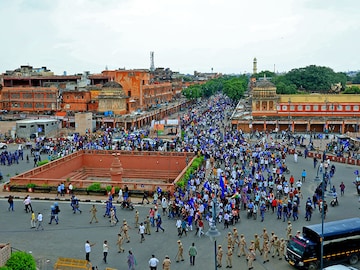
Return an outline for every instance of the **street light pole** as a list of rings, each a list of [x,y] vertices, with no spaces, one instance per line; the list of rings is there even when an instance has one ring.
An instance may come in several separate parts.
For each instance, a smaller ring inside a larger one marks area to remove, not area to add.
[[[321,251],[320,266],[320,270],[324,269],[323,268],[323,258],[324,248],[323,244],[324,228],[324,217],[325,211],[324,206],[324,202],[325,194],[324,196],[325,190],[325,172],[323,173],[322,188],[322,205],[321,214],[322,218],[321,229],[321,240],[320,238],[321,244]]]
[[[215,195],[212,202],[212,222],[211,222],[209,230],[207,231],[205,235],[211,238],[210,239],[210,240],[214,240],[214,256],[215,266],[215,270],[217,270],[217,250],[216,237],[220,236],[222,234],[217,230],[216,225],[216,208],[217,200],[216,198],[217,192],[215,192]]]
[[[288,127],[289,131],[291,131],[290,122],[290,108],[291,100],[289,97],[288,104]]]

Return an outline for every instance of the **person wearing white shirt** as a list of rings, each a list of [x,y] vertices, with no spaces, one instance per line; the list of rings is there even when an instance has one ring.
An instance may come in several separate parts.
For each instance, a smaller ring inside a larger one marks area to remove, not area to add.
[[[145,241],[144,235],[145,231],[145,227],[142,222],[141,224],[140,222],[139,228],[139,232],[141,236],[140,242],[141,244],[144,240]]]
[[[103,260],[106,265],[107,263],[107,256],[109,248],[107,241],[106,239],[103,244]]]
[[[91,247],[95,245],[96,244],[91,244],[88,239],[85,244],[85,250],[86,256],[86,260],[90,262],[89,255],[90,257]]]
[[[37,226],[36,230],[39,230],[40,226],[41,227],[43,231],[44,229],[42,225],[43,219],[43,215],[40,213],[38,213],[37,220],[38,225]]]
[[[155,259],[155,255],[152,255],[152,257],[149,261],[150,270],[157,270],[157,268],[159,261],[156,257]]]

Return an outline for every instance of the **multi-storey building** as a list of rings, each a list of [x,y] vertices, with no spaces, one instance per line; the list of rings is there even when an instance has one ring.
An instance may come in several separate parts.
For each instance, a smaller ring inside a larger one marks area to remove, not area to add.
[[[250,97],[248,101],[249,107],[247,108],[243,101],[240,102],[232,117],[232,123],[234,128],[240,128],[245,131],[270,131],[288,130],[300,132],[308,132],[312,131],[319,132],[334,132],[338,133],[355,132],[359,132],[360,102],[360,95],[338,94],[323,94],[277,95],[275,85],[265,79],[254,83],[250,93]]]
[[[7,71],[1,76],[2,86],[0,105],[1,109],[16,112],[28,112],[43,113],[49,111],[58,111],[60,110],[68,112],[97,111],[99,104],[99,97],[109,98],[105,95],[100,95],[103,85],[110,81],[114,81],[120,84],[122,88],[123,94],[129,97],[126,102],[125,113],[130,113],[137,110],[144,110],[155,107],[181,96],[181,91],[183,86],[181,78],[174,78],[173,74],[171,70],[158,68],[153,73],[146,70],[106,70],[99,74],[91,75],[87,73],[69,76],[67,75],[55,75],[45,67],[39,68],[34,68],[30,66],[23,66],[13,71]]]
[[[107,76],[112,80],[118,83],[122,86],[124,91],[126,95],[130,97],[127,106],[127,111],[130,113],[138,109],[145,110],[150,108],[155,107],[159,104],[172,100],[175,95],[180,93],[182,88],[179,84],[174,85],[174,90],[172,83],[167,81],[157,81],[153,80],[151,73],[147,70],[106,70],[101,73]]]

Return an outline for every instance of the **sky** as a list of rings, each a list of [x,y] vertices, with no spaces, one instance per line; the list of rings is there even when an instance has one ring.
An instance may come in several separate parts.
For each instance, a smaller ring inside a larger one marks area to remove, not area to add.
[[[341,71],[360,70],[360,21],[359,16],[360,4],[359,0],[223,0],[77,0],[0,0],[1,37],[0,42],[0,73],[18,68],[21,64],[36,67],[46,66],[60,76],[65,70],[68,75],[85,72],[99,73],[107,68],[111,70],[120,68],[131,69],[150,69],[150,52],[154,51],[154,61],[155,67],[169,68],[184,74],[192,74],[196,71],[228,74],[251,73],[254,56],[258,60],[258,71],[267,70],[278,72],[286,72],[292,69],[312,65],[327,66],[337,72]]]

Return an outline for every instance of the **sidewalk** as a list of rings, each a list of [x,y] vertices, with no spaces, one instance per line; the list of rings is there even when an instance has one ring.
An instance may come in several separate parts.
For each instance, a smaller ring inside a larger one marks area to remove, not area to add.
[[[4,184],[6,183],[1,183],[0,186],[0,199],[6,199],[11,195],[17,200],[21,199],[22,200],[26,197],[24,196],[30,195],[32,201],[33,200],[37,200],[58,201],[69,201],[70,203],[71,196],[68,194],[64,194],[66,195],[61,197],[57,197],[55,193],[43,193],[35,192],[31,193],[27,192],[17,192],[5,191],[4,188]],[[102,195],[97,196],[95,195],[77,195],[75,194],[78,199],[82,202],[105,203],[107,200],[108,196]],[[136,204],[140,204],[142,200],[142,198],[138,197],[131,197],[131,199],[132,203]],[[114,199],[115,202],[117,198],[117,193]]]

